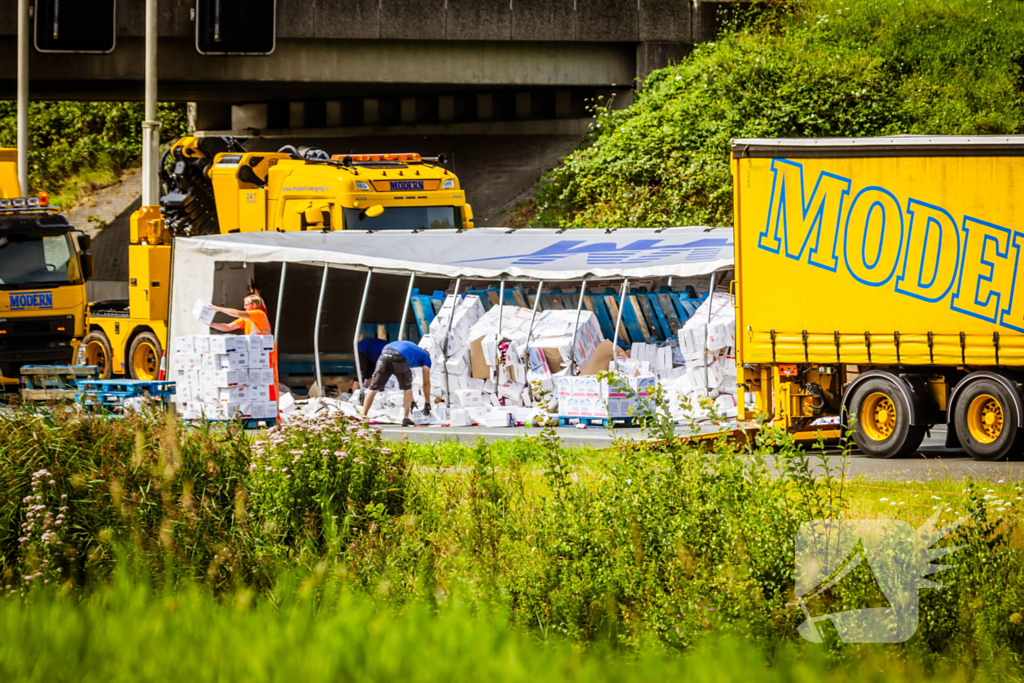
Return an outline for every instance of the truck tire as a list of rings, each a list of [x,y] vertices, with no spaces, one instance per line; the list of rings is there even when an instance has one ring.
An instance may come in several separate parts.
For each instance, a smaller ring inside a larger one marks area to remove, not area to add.
[[[953,409],[956,433],[962,446],[975,460],[990,461],[1019,458],[1024,447],[1024,430],[1017,420],[1014,400],[1007,388],[998,382],[990,379],[979,379],[967,384]]]
[[[905,457],[915,452],[924,438],[925,426],[911,426],[911,408],[905,395],[894,382],[878,376],[857,385],[850,401],[850,418],[854,423],[853,438],[860,450],[870,457],[881,458],[898,458]]]
[[[76,364],[83,365],[96,365],[99,372],[99,378],[104,380],[112,378],[113,358],[112,346],[106,334],[101,330],[95,330],[87,334],[83,339],[78,350]]]
[[[137,335],[132,341],[126,361],[131,378],[138,380],[158,380],[162,351],[160,343],[155,334],[145,331]]]

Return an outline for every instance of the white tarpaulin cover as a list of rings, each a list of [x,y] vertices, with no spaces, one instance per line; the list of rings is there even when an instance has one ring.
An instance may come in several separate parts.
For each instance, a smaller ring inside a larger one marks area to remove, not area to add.
[[[731,228],[686,227],[661,229],[581,230],[510,230],[503,228],[482,228],[461,232],[447,230],[409,231],[259,232],[184,238],[174,240],[174,288],[172,306],[172,335],[206,333],[193,318],[190,311],[196,299],[212,300],[215,262],[284,262],[331,265],[336,267],[455,278],[544,280],[551,281],[591,278],[646,278],[664,276],[695,277],[733,266],[733,237]]]

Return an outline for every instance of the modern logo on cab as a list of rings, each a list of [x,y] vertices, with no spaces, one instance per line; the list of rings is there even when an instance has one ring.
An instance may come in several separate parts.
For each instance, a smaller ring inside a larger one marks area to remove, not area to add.
[[[885,187],[867,185],[850,198],[852,179],[821,171],[809,193],[802,163],[777,158],[772,161],[773,185],[767,224],[757,239],[759,248],[836,273],[841,266],[857,281],[869,287],[892,287],[901,294],[936,304],[949,298],[949,309],[1024,333],[1024,294],[1014,297],[1018,280],[1024,278],[1017,266],[1024,243],[1024,234],[965,214],[960,222],[945,208],[909,197],[905,204]]]
[[[27,292],[11,293],[9,296],[9,306],[10,310],[42,309],[53,309],[52,291],[40,291],[38,292]]]

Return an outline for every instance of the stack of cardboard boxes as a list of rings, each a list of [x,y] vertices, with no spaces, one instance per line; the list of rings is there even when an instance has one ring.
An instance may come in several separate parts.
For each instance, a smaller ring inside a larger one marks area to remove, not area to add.
[[[274,340],[271,335],[191,335],[174,338],[172,359],[172,378],[176,383],[176,402],[179,412],[184,419],[197,419],[226,420],[238,418],[251,419],[273,419],[277,417],[278,393],[272,359]]]
[[[454,426],[481,424],[492,426],[507,426],[528,422],[538,410],[531,382],[538,381],[549,391],[552,387],[552,377],[557,373],[565,374],[570,361],[574,356],[579,369],[586,364],[603,338],[598,321],[591,311],[582,311],[573,347],[573,331],[577,315],[575,311],[540,311],[534,320],[532,309],[513,306],[493,307],[485,313],[478,296],[468,295],[455,304],[455,297],[450,295],[419,345],[432,356],[431,395],[446,401],[448,421]],[[422,401],[422,372],[414,373],[414,401]],[[445,387],[445,368],[447,372],[448,397]],[[534,329],[530,335],[531,318]]]
[[[574,422],[578,419],[585,421],[589,418],[614,420],[625,418],[634,417],[640,401],[649,397],[657,380],[653,375],[641,376],[629,376],[621,375],[614,380],[600,379],[594,376],[556,377],[554,381],[555,391],[558,401],[558,414],[560,418],[568,418],[568,422]]]
[[[663,384],[673,407],[673,415],[680,421],[699,421],[708,417],[709,411],[700,404],[713,400],[715,412],[721,417],[732,418],[737,416],[737,386],[735,322],[735,311],[729,293],[716,292],[705,301],[679,331],[678,338],[686,370]],[[687,408],[677,407],[685,401]]]

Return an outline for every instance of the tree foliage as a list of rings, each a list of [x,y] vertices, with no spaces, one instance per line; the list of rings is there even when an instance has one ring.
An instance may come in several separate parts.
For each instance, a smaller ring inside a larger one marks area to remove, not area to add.
[[[135,102],[58,102],[40,101],[31,103],[29,109],[29,182],[32,190],[60,194],[76,183],[79,176],[92,172],[99,172],[115,178],[124,170],[139,163],[141,156],[141,125],[144,118],[143,104]],[[167,103],[159,106],[159,117],[163,124],[161,135],[163,141],[171,140],[184,134],[187,128],[184,104]],[[16,147],[16,103],[0,100],[0,147]]]

